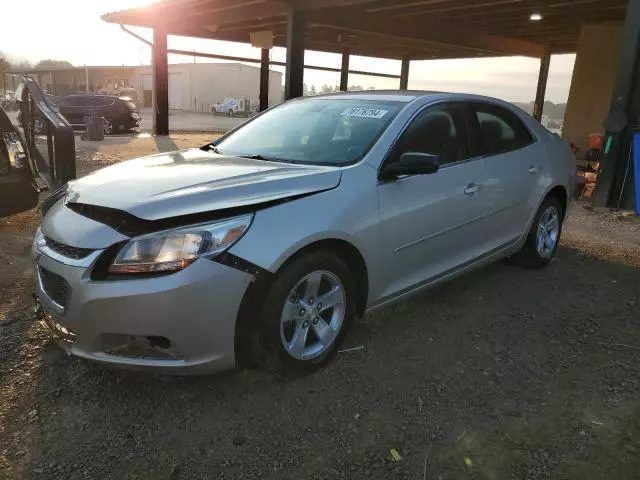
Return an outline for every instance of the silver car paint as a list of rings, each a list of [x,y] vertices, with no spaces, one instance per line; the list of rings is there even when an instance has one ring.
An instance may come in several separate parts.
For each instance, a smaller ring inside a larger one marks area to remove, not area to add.
[[[194,148],[176,152],[155,155],[113,165],[70,183],[65,201],[105,206],[126,211],[142,219],[153,220],[254,204],[336,187],[340,180],[340,170],[329,167],[305,165],[292,165],[251,159],[226,157]]]
[[[163,207],[173,213],[202,211],[201,202],[220,208],[228,197],[239,206],[245,193],[252,192],[249,203],[303,191],[317,193],[258,211],[248,232],[228,252],[274,273],[296,252],[321,240],[346,241],[360,252],[368,270],[368,310],[373,309],[519,250],[538,207],[552,187],[561,186],[569,193],[575,166],[569,147],[533,119],[506,102],[470,95],[448,94],[385,94],[383,98],[408,102],[359,164],[343,167],[304,167],[249,161],[239,165],[249,178],[245,185],[242,174],[230,170],[228,182],[215,172],[216,158],[200,151],[187,154],[194,161],[213,165],[201,193],[184,181],[151,177],[142,194],[134,191],[114,200],[121,184],[101,181],[98,190],[91,189],[91,176],[72,185],[69,199],[119,208],[147,219],[161,218]],[[90,282],[86,269],[60,264],[35,249],[36,262],[71,279],[74,296],[66,314],[55,316],[56,321],[87,331],[86,341],[78,343],[76,354],[105,361],[144,366],[169,366],[126,358],[107,358],[88,339],[106,331],[115,313],[119,319],[114,325],[118,332],[146,335],[176,335],[187,349],[188,361],[171,366],[208,365],[210,372],[231,366],[233,357],[233,335],[238,307],[253,275],[201,259],[180,273],[154,279]],[[378,182],[379,169],[396,138],[419,111],[439,101],[487,101],[512,110],[524,121],[538,141],[531,146],[505,155],[474,159],[447,167],[432,175],[406,177],[393,182]],[[123,236],[103,225],[71,212],[60,201],[43,220],[43,232],[58,241],[80,247],[103,248],[122,240]],[[520,171],[526,187],[514,189],[502,175],[501,165],[514,177]],[[378,93],[335,95],[341,98],[382,98]],[[189,331],[196,332],[194,352],[188,346]],[[464,190],[472,183],[481,187],[469,196]],[[121,170],[113,169],[121,179],[126,166]],[[533,173],[527,172],[531,164],[538,169]],[[46,303],[46,295],[39,291],[40,298]],[[257,171],[263,166],[271,172]],[[135,181],[126,185],[133,189]]]
[[[521,248],[538,206],[552,187],[560,184],[570,193],[571,177],[575,170],[573,156],[565,143],[545,129],[534,119],[510,104],[481,96],[458,94],[436,94],[415,98],[399,113],[360,164],[344,168],[340,186],[332,191],[258,212],[254,220],[255,229],[250,230],[240,242],[232,247],[231,252],[274,273],[296,251],[321,240],[338,239],[349,242],[359,250],[365,261],[369,275],[369,294],[366,305],[371,309],[394,298],[403,298],[412,285],[432,285],[431,279],[445,280],[455,272],[456,266],[465,271],[481,259],[507,256]],[[516,231],[504,223],[505,202],[495,194],[504,187],[498,169],[488,174],[484,162],[492,157],[472,159],[459,165],[448,166],[435,174],[407,178],[388,184],[376,182],[378,171],[394,141],[418,112],[438,102],[463,100],[494,103],[516,113],[536,137],[536,143],[527,148],[496,157],[498,164],[516,162],[526,178],[533,177],[536,183],[528,196],[518,202],[528,207],[517,221],[519,227]],[[411,188],[416,196],[421,191],[422,215],[428,214],[429,226],[416,225],[420,216],[407,191],[404,205],[387,205],[389,193],[403,186]],[[472,182],[481,183],[483,187],[476,196],[465,198],[461,196],[465,187]],[[288,228],[275,231],[268,226],[278,224],[281,218],[295,218]],[[549,162],[541,140],[554,144],[555,157]],[[528,160],[541,167],[535,176],[528,173]],[[466,199],[470,214],[449,210],[464,204]],[[283,249],[263,248],[274,243],[287,247]],[[372,213],[374,202],[378,202],[378,210]],[[429,185],[438,188],[438,192],[429,190]],[[371,223],[377,215],[377,226]],[[362,167],[369,164],[371,171]],[[379,235],[373,234],[377,227]]]
[[[64,244],[75,247],[97,249],[104,249],[116,243],[127,240],[128,238],[109,227],[103,224],[87,218],[76,213],[70,209],[65,207],[64,202],[58,202],[52,207],[44,218],[41,227],[44,234],[49,237]]]
[[[169,372],[177,370],[204,371],[220,371],[232,368],[235,364],[234,342],[235,324],[242,296],[237,292],[244,292],[252,279],[250,275],[205,259],[199,259],[187,269],[165,277],[101,282],[91,280],[87,268],[91,259],[82,266],[69,266],[56,261],[34,248],[33,255],[36,268],[34,275],[38,280],[38,268],[45,268],[65,278],[72,288],[71,300],[65,311],[61,311],[42,289],[40,282],[36,281],[36,292],[45,311],[52,316],[53,320],[76,333],[77,341],[66,348],[68,353],[92,360],[115,364],[155,368]],[[112,334],[151,336],[161,336],[171,339],[176,351],[186,358],[165,360],[125,357],[111,354],[105,351],[101,342],[104,335]]]

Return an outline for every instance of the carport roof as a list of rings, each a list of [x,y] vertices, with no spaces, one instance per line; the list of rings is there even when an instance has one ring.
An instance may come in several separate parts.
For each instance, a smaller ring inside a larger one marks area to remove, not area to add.
[[[284,46],[288,12],[292,9],[304,10],[308,24],[304,48],[339,53],[347,50],[354,54],[393,58],[429,59],[516,55],[542,57],[547,46],[554,53],[575,53],[582,23],[625,20],[627,0],[340,0],[165,0],[148,6],[105,14],[101,17],[107,22],[164,29],[170,34],[249,43],[251,31],[273,30],[275,46]],[[543,16],[542,21],[531,21],[528,16],[537,11]]]

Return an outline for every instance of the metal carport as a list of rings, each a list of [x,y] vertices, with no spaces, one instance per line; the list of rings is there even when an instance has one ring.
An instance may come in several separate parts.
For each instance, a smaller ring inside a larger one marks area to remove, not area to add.
[[[167,34],[249,43],[251,32],[271,30],[275,46],[287,47],[284,97],[288,99],[303,95],[304,49],[342,53],[341,89],[346,89],[349,67],[349,55],[361,55],[402,60],[399,86],[406,89],[411,60],[513,56],[519,55],[539,58],[541,63],[534,113],[537,118],[541,117],[551,54],[576,52],[583,25],[596,22],[625,22],[624,42],[620,53],[621,61],[612,98],[611,113],[628,118],[631,113],[637,77],[640,30],[640,1],[636,0],[186,0],[166,0],[149,6],[105,14],[102,18],[108,22],[153,28],[153,59],[155,83],[156,134],[168,134]],[[628,153],[630,128],[627,121],[606,127],[613,141],[605,162],[596,199],[600,204],[611,204],[618,191],[623,193],[626,182],[631,183],[627,175],[621,176]],[[261,66],[266,71],[269,65],[268,55],[263,51]],[[531,21],[533,13],[542,15],[542,21]]]

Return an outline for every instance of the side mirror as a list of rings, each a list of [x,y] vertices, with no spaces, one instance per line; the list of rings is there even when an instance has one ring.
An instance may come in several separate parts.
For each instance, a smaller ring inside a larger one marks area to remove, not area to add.
[[[401,155],[398,161],[385,167],[382,172],[382,180],[388,181],[404,175],[422,175],[435,173],[439,170],[440,164],[438,156],[429,154],[414,152],[408,152]]]

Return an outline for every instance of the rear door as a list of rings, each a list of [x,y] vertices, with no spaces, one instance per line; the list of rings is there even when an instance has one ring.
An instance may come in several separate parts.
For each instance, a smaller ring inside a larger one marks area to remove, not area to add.
[[[481,243],[477,242],[482,230],[482,220],[488,211],[484,188],[486,178],[482,159],[472,158],[464,108],[460,103],[442,103],[428,107],[414,117],[394,147],[386,163],[396,162],[402,153],[417,152],[438,155],[441,165],[439,171],[433,174],[404,176],[378,185],[378,191],[382,238],[385,250],[384,255],[388,262],[381,301],[386,297],[396,295],[430,279],[443,275],[483,254]]]
[[[540,174],[545,162],[545,152],[542,145],[529,130],[524,123],[513,111],[495,104],[478,102],[471,104],[469,111],[475,146],[483,159],[487,175],[487,186],[486,191],[487,199],[491,204],[491,215],[486,221],[488,240],[496,248],[507,244],[519,238],[524,232],[530,216],[535,209],[540,195]]]
[[[92,115],[105,117],[111,115],[108,115],[110,107],[114,102],[116,98],[112,98],[105,96],[88,96],[86,102],[87,104],[85,108],[85,115]]]

